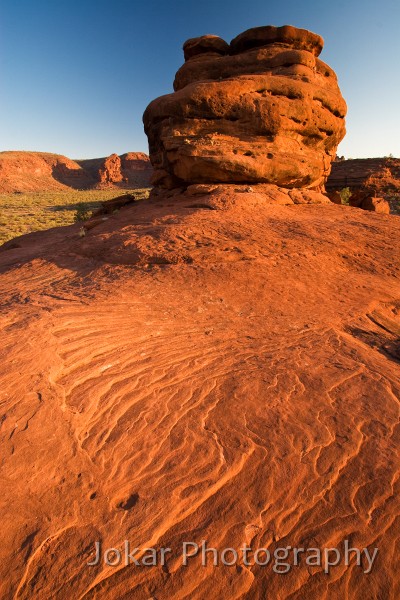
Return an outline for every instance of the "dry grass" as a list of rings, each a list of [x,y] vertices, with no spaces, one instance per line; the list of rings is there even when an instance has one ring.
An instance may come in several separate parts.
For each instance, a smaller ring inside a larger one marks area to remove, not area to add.
[[[66,191],[0,194],[0,244],[19,236],[35,231],[48,229],[54,227],[69,225],[75,222],[76,212],[79,205],[83,205],[90,211],[96,209],[102,201],[111,199],[125,193],[133,193],[139,198],[144,198],[148,196],[149,189],[124,190],[113,189],[109,190]]]

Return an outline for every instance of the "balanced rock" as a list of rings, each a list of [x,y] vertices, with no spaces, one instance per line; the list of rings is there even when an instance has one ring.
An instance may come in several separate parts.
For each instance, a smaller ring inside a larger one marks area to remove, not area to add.
[[[344,136],[346,105],[341,95],[335,72],[318,58],[323,46],[323,39],[314,33],[289,26],[279,27],[266,26],[248,30],[238,36],[229,44],[217,36],[204,36],[188,40],[184,45],[185,64],[178,70],[174,83],[174,93],[157,98],[147,107],[143,118],[146,133],[149,139],[150,158],[155,170],[153,182],[158,187],[170,189],[195,183],[267,183],[289,188],[307,188],[322,190],[339,143]]]

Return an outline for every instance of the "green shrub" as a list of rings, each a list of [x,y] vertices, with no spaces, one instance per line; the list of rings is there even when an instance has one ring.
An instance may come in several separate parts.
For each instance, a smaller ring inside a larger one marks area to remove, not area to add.
[[[349,187],[344,187],[346,188],[342,188],[339,193],[341,198],[341,201],[343,205],[349,205],[349,201],[351,197],[352,193]]]
[[[84,203],[79,203],[76,205],[76,209],[74,219],[75,222],[87,221],[92,215],[92,211],[88,209],[87,205]]]

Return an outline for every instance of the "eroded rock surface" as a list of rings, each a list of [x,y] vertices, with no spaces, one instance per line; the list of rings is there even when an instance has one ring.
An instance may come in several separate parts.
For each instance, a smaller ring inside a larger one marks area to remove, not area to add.
[[[190,183],[227,183],[231,182],[268,183],[291,188],[322,188],[338,145],[345,133],[346,105],[341,95],[335,74],[318,56],[323,46],[323,38],[308,31],[288,26],[278,28],[267,26],[249,30],[239,35],[229,44],[216,36],[205,36],[189,40],[184,45],[185,63],[177,72],[174,84],[175,92],[156,99],[149,105],[144,114],[145,130],[149,138],[150,157],[155,170],[154,184],[167,189]]]
[[[0,549],[0,597],[17,599],[168,600],[178,598],[203,599],[351,600],[368,599],[397,600],[400,493],[399,360],[400,305],[399,218],[331,205],[276,206],[239,186],[221,186],[202,196],[198,185],[170,201],[154,198],[122,208],[79,237],[80,224],[32,234],[5,245],[0,252],[0,291],[2,343],[0,350],[2,541]],[[306,566],[304,557],[284,575],[254,563],[254,551],[266,546],[271,553],[288,546],[305,549],[338,547],[343,557],[327,575],[321,567]],[[165,566],[86,565],[93,560],[96,539],[106,548],[140,547],[171,548]],[[251,546],[250,565],[201,565],[199,556],[182,566],[182,542],[203,543],[219,550]],[[358,548],[380,549],[369,575],[353,559],[346,567],[343,556],[345,539]],[[220,204],[207,205],[220,188]]]

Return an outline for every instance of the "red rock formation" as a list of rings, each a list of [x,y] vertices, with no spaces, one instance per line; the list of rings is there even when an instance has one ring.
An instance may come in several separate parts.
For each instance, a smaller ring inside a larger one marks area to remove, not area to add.
[[[49,153],[33,152],[8,151],[0,153],[0,193],[61,190],[74,189],[88,189],[106,185],[106,186],[127,188],[150,187],[152,168],[148,156],[144,153],[127,153],[120,156],[114,154],[109,157],[74,161],[64,156]]]
[[[336,161],[332,163],[332,169],[327,181],[326,186],[327,190],[339,190],[348,186],[352,191],[362,190],[367,190],[375,192],[377,196],[390,191],[396,192],[400,191],[400,159],[384,157],[382,158],[352,159]]]
[[[150,187],[153,170],[148,155],[144,153],[136,152],[130,152],[120,156],[121,160],[121,171],[124,179],[131,187]]]
[[[100,184],[107,184],[118,183],[122,181],[123,177],[121,171],[121,159],[117,154],[113,154],[105,159],[99,170],[99,180]]]
[[[106,158],[98,168],[98,177],[100,185],[119,184],[123,183],[134,187],[149,187],[153,171],[149,158],[145,153],[139,153],[131,152],[120,156],[114,154]]]
[[[171,188],[190,183],[230,182],[269,183],[291,188],[321,188],[327,176],[338,144],[345,134],[344,120],[346,105],[340,93],[334,71],[317,58],[324,44],[321,37],[307,31],[286,26],[281,28],[262,27],[246,31],[228,44],[216,36],[205,36],[189,40],[184,44],[186,62],[176,74],[173,93],[154,100],[144,112],[145,130],[149,138],[150,158],[155,169],[154,182],[157,186]]]
[[[64,156],[51,153],[8,151],[0,153],[0,193],[7,193],[37,191],[66,190],[71,187],[77,189],[87,189],[95,184],[94,178],[76,162]]]
[[[80,165],[92,174],[98,184],[102,181],[101,185],[124,187],[150,187],[150,182],[153,170],[149,158],[145,153],[137,152],[130,152],[119,156],[120,161],[118,161],[115,154],[113,156],[113,161],[110,161],[111,157],[105,158],[90,159],[78,161]],[[111,185],[103,174],[107,171],[106,162],[108,165],[112,162],[114,164],[113,171],[115,181]]]
[[[366,188],[356,188],[356,190],[352,192],[348,200],[342,201],[341,193],[337,190],[331,190],[326,193],[328,197],[334,204],[347,204],[352,207],[362,208],[362,209],[385,214],[390,214],[390,205],[388,201],[383,198],[371,196],[371,191]]]
[[[363,200],[361,207],[362,209],[380,213],[385,214],[390,214],[390,207],[388,202],[384,198],[374,197],[368,197]]]
[[[396,600],[399,587],[398,561],[400,497],[399,357],[400,305],[400,264],[392,258],[400,252],[400,219],[334,205],[314,206],[314,202],[330,202],[320,191],[258,182],[186,182],[182,190],[157,188],[149,199],[93,219],[83,231],[80,224],[18,238],[0,248],[0,288],[2,344],[0,348],[2,537],[0,548],[0,597],[18,599],[222,599],[357,600],[361,598]],[[170,157],[176,140],[176,158],[158,183],[176,182],[180,156],[190,177],[195,171],[185,151],[176,115],[159,128],[164,156]],[[306,32],[268,28],[263,34],[284,52],[290,36],[290,52],[318,53],[321,39]],[[228,57],[225,44],[208,36],[185,46],[190,61]],[[213,566],[213,553],[183,562],[183,543],[201,544],[216,551],[219,566]],[[252,53],[259,31],[239,37],[229,52]],[[211,156],[209,172],[217,172],[217,155],[209,155],[210,135],[197,158],[207,167],[205,156]],[[152,565],[141,562],[146,548],[155,548],[157,558]],[[201,147],[200,120],[194,119],[193,134]],[[97,566],[93,564],[96,542],[101,544],[102,556]],[[181,116],[181,127],[187,132],[190,119]],[[360,561],[354,552],[346,557],[346,546],[360,551]],[[169,549],[165,562],[160,562],[160,548]],[[232,173],[240,173],[240,162],[233,161]],[[307,203],[299,209],[281,204]],[[313,548],[314,564],[305,562]],[[309,177],[315,166],[302,167]],[[332,563],[326,572],[326,550]],[[315,548],[323,557],[315,564]],[[250,134],[243,142],[252,148]]]
[[[391,208],[396,213],[400,213],[400,159],[384,157],[382,158],[354,159],[335,161],[332,165],[332,171],[326,183],[326,187],[330,197],[332,193],[348,187],[351,191],[350,205],[362,208],[368,206],[367,210],[375,210],[387,212]],[[385,202],[376,203],[371,200],[376,197],[381,197]]]

